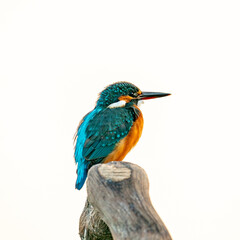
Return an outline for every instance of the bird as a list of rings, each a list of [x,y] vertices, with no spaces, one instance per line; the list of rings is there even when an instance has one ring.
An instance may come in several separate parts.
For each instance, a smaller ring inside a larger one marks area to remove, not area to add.
[[[77,165],[77,178],[75,188],[79,190],[82,188],[86,180],[88,171],[93,165],[101,163],[107,163],[113,161],[122,161],[127,154],[137,143],[141,136],[144,122],[142,113],[139,107],[140,104],[145,100],[163,97],[170,95],[170,93],[156,92],[143,92],[133,84],[129,82],[117,82],[108,86],[100,93],[94,109],[85,115],[80,122],[74,137],[75,148],[74,155],[75,161]]]

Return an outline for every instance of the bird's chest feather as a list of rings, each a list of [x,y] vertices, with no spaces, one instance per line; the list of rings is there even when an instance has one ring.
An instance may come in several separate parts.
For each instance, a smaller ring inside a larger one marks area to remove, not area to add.
[[[144,122],[142,114],[140,110],[136,105],[135,107],[137,111],[138,115],[138,116],[133,123],[131,128],[127,136],[120,140],[118,144],[116,146],[113,152],[107,156],[104,160],[104,164],[105,163],[112,161],[122,161],[127,154],[136,144],[140,138],[141,136]]]

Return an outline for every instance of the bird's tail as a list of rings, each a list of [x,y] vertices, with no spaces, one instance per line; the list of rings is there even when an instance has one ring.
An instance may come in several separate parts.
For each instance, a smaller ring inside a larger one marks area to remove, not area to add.
[[[84,184],[87,176],[88,169],[88,165],[84,164],[80,165],[82,166],[78,166],[77,173],[77,178],[76,183],[75,185],[76,189],[80,190]]]

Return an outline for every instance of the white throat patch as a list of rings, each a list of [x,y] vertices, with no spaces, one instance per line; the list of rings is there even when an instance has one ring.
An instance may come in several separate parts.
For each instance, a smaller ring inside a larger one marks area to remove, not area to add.
[[[114,103],[113,103],[108,106],[108,108],[115,108],[124,107],[126,105],[126,101],[122,100],[119,101]]]
[[[143,100],[139,100],[137,106],[140,107],[143,103],[144,105],[144,101]]]

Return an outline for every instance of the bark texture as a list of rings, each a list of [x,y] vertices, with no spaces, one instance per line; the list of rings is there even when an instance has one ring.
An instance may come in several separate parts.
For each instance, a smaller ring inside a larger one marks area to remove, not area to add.
[[[109,240],[113,239],[118,240],[170,240],[172,239],[167,229],[152,205],[149,195],[149,184],[147,176],[144,170],[138,166],[134,164],[126,162],[112,162],[105,164],[99,164],[92,167],[88,173],[87,184],[87,188],[88,198],[83,212],[80,219],[79,231],[81,239],[92,240]]]

